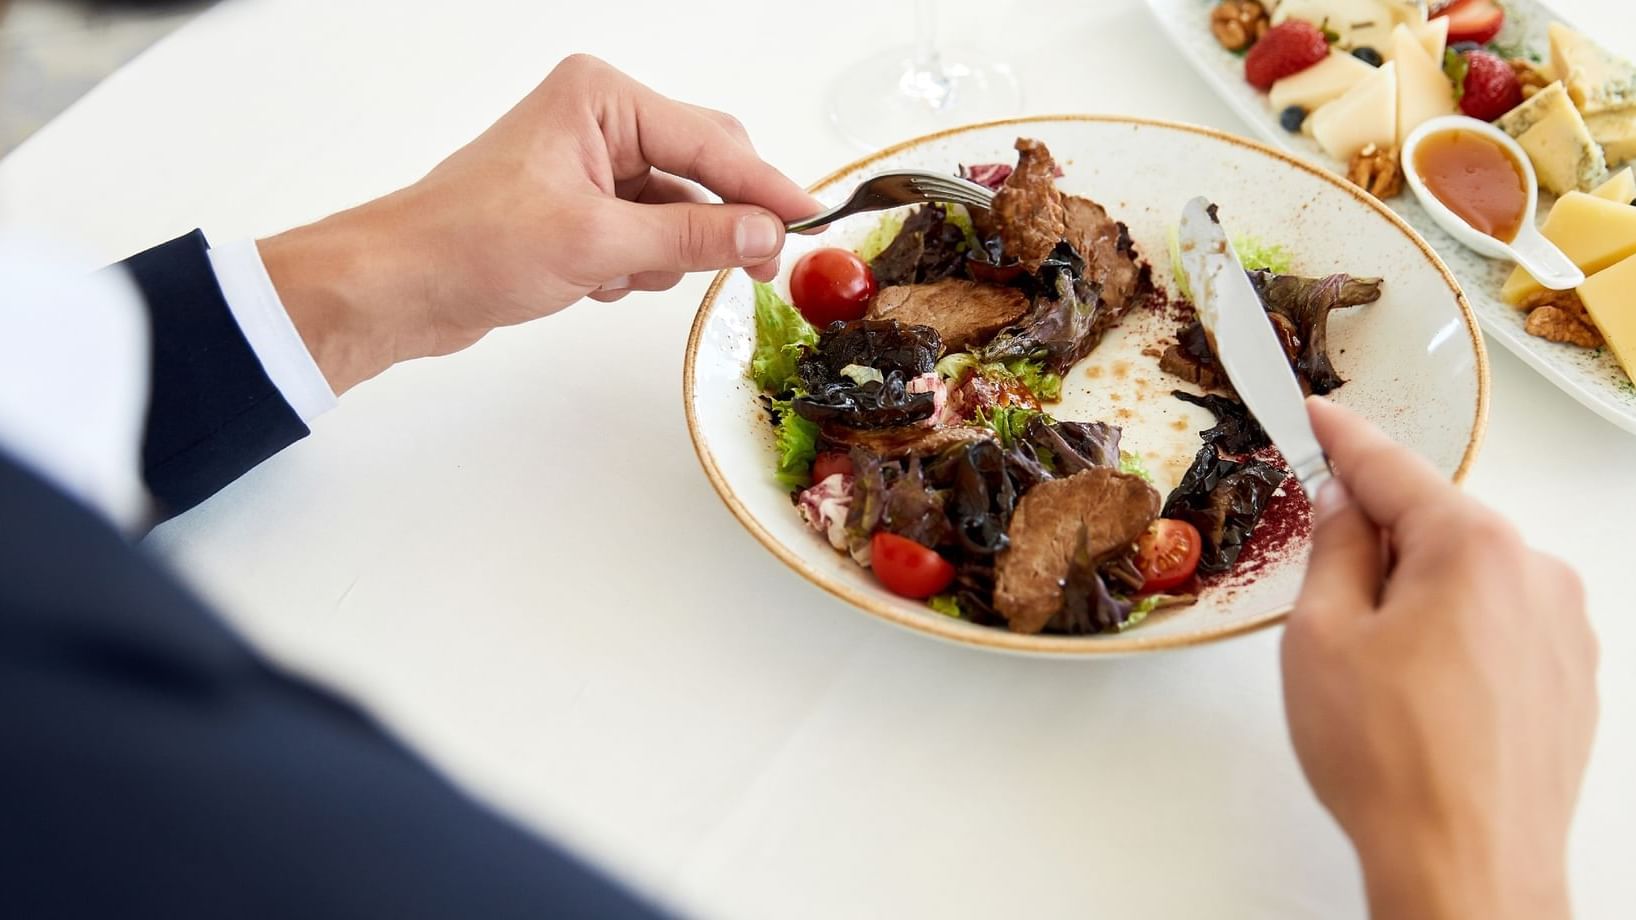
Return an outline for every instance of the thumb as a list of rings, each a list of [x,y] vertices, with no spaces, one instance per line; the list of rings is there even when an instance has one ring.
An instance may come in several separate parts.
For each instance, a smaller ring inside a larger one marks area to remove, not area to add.
[[[1352,498],[1340,480],[1334,479],[1322,486],[1315,503],[1312,549],[1308,567],[1292,619],[1321,620],[1372,613],[1378,601],[1385,567],[1381,533]]]
[[[770,212],[750,205],[685,203],[642,204],[620,201],[609,203],[619,209],[623,234],[597,242],[608,250],[609,277],[644,272],[679,272],[714,271],[726,268],[758,265],[774,258],[785,243],[783,224]]]

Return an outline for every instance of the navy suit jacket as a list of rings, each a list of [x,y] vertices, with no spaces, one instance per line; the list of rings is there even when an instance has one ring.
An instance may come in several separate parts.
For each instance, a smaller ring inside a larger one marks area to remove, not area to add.
[[[0,453],[0,918],[652,918],[650,909],[559,851],[469,800],[356,707],[264,660],[168,572],[125,541],[108,523]],[[153,494],[172,514],[187,509],[308,432],[266,376],[231,315],[209,265],[203,235],[193,233],[127,261],[149,307],[153,330],[152,398],[143,453],[145,477]]]

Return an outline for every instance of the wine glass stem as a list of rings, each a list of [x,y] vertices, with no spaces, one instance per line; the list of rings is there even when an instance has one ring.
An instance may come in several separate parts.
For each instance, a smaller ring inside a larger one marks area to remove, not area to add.
[[[952,85],[942,65],[936,42],[936,27],[935,0],[916,0],[915,46],[914,57],[900,84],[900,90],[907,95],[920,99],[931,109],[940,109],[950,101]]]
[[[935,0],[915,0],[915,32],[916,44],[914,64],[917,70],[935,72],[940,70],[937,50]]]

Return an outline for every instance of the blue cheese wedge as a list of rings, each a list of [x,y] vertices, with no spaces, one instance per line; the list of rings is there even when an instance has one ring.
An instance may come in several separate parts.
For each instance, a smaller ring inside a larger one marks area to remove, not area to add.
[[[1604,150],[1605,158],[1611,166],[1636,159],[1636,105],[1620,110],[1597,113],[1585,117],[1586,126],[1591,135]]]
[[[1348,50],[1361,47],[1370,47],[1389,55],[1391,30],[1399,21],[1395,8],[1401,0],[1281,0],[1272,11],[1271,22],[1275,25],[1290,19],[1299,19],[1327,29],[1338,36],[1336,46]]]
[[[1515,137],[1530,157],[1541,185],[1558,195],[1574,190],[1589,190],[1605,179],[1607,162],[1601,147],[1592,136],[1561,82],[1552,84],[1497,121],[1498,127]]]
[[[1583,35],[1558,22],[1552,22],[1548,28],[1553,68],[1581,113],[1589,115],[1622,109],[1636,105],[1636,64],[1608,52]]]

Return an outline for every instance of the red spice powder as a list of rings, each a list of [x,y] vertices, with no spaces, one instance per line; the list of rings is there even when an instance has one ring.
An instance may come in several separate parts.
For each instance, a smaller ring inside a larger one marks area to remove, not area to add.
[[[1260,575],[1295,556],[1311,535],[1312,509],[1304,492],[1293,478],[1288,478],[1270,499],[1256,527],[1242,547],[1235,565],[1227,572],[1203,574],[1197,580],[1201,588],[1229,588],[1246,586],[1253,583]],[[1287,466],[1274,448],[1256,453],[1255,459],[1267,461],[1287,470]]]

